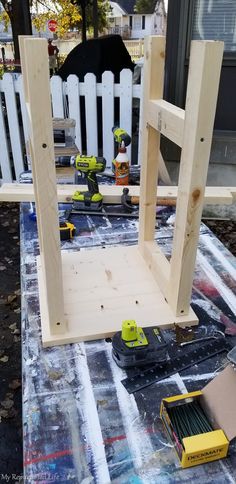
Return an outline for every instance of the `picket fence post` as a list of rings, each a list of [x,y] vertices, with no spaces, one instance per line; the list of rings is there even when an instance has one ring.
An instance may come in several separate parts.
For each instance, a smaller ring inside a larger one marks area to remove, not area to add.
[[[114,101],[115,103],[114,94],[114,76],[112,72],[105,71],[102,76],[102,116],[103,138],[103,155],[107,162],[107,166],[111,166],[112,161],[114,157],[114,139],[112,129],[114,125]]]
[[[123,69],[120,74],[120,127],[126,130],[129,135],[132,136],[132,90],[133,84],[132,82],[133,78],[132,71],[128,69]],[[127,149],[128,158],[131,160],[131,145],[129,145]]]
[[[21,137],[19,123],[18,115],[16,98],[15,85],[13,77],[10,73],[6,73],[3,77],[3,87],[5,94],[5,99],[9,130],[10,135],[11,147],[13,157],[15,173],[17,180],[20,174],[24,171],[24,165],[22,147]]]
[[[51,94],[52,104],[52,109],[53,117],[60,118],[64,118],[64,108],[63,83],[62,79],[58,76],[53,76],[50,81]]]
[[[82,149],[81,126],[81,120],[80,97],[80,83],[78,77],[75,75],[70,75],[67,79],[67,92],[68,96],[69,114],[70,118],[75,120],[76,123],[75,128],[75,143],[81,153]]]
[[[2,177],[5,183],[12,182],[12,174],[10,164],[10,158],[8,148],[7,136],[6,131],[4,119],[4,112],[2,103],[1,102],[0,113],[0,144],[1,148],[0,161],[0,165]]]
[[[85,109],[86,129],[87,151],[88,156],[93,155],[98,156],[98,133],[97,110],[97,102],[96,81],[95,74],[89,73],[86,74],[84,79],[85,91]]]

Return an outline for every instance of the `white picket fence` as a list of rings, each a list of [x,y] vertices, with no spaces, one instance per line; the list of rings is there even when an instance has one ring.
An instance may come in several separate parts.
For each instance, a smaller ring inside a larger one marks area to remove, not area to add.
[[[137,40],[125,40],[123,41],[129,53],[132,58],[132,60],[138,58],[140,58],[144,56],[144,39],[141,39]]]
[[[112,128],[115,122],[130,134],[132,133],[133,104],[135,99],[141,99],[141,85],[133,85],[133,73],[125,68],[120,75],[120,83],[115,85],[113,72],[104,72],[101,83],[96,83],[95,75],[90,73],[85,76],[84,82],[80,82],[76,75],[68,76],[67,82],[63,82],[59,76],[51,77],[52,112],[54,117],[69,117],[76,120],[75,141],[80,151],[82,150],[82,131],[84,127],[80,107],[82,95],[85,100],[85,118],[87,153],[83,154],[94,155],[102,155],[106,158],[108,168],[114,157],[114,142]],[[6,73],[0,81],[0,92],[2,99],[0,114],[0,164],[3,182],[10,182],[14,179],[18,180],[20,173],[27,169],[26,144],[29,139],[26,110],[21,75],[16,80],[11,73]],[[114,98],[119,98],[120,102],[119,111],[119,119],[115,119],[114,104]],[[97,103],[97,97],[101,97],[102,115],[98,120]],[[102,144],[98,139],[98,126],[102,122]],[[139,163],[140,146],[138,146],[138,155],[135,161]],[[129,145],[128,152],[131,161],[131,149]],[[139,130],[141,125],[139,110]],[[12,170],[14,166],[15,178]]]

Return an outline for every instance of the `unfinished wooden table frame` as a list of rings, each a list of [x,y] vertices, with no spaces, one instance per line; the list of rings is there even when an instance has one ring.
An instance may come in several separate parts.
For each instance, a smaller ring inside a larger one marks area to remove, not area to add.
[[[197,324],[197,318],[190,306],[191,291],[210,150],[223,50],[223,42],[192,42],[186,107],[184,111],[162,100],[164,64],[164,37],[148,37],[145,42],[144,85],[142,142],[142,164],[140,190],[140,218],[139,241],[137,246],[63,252],[60,249],[56,178],[53,149],[52,122],[48,68],[47,45],[45,40],[21,37],[20,42],[24,87],[31,134],[31,152],[40,249],[38,264],[39,292],[43,342],[44,346],[100,338],[111,335],[120,328],[123,319],[136,319],[141,326],[160,325],[169,326],[174,323],[184,325]],[[160,132],[182,147],[182,153],[177,205],[176,221],[171,262],[167,260],[154,240],[154,235]]]

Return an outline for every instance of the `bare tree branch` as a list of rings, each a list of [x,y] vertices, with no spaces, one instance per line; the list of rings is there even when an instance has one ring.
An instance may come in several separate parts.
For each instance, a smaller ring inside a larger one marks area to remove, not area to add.
[[[1,2],[3,6],[3,7],[8,14],[9,12],[9,5],[7,0],[1,0]]]
[[[7,4],[8,4],[7,0],[1,0],[1,2],[5,10],[7,10]]]
[[[36,3],[38,3],[42,5],[44,7],[49,11],[50,11],[56,14],[57,13],[57,9],[56,11],[51,8],[41,0],[36,0]]]

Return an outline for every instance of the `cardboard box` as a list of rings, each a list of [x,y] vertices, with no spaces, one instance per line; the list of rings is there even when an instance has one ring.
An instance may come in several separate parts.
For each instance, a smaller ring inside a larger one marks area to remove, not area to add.
[[[236,373],[232,366],[228,365],[222,372],[200,391],[164,398],[161,404],[160,415],[169,436],[174,445],[182,467],[185,468],[220,459],[227,456],[230,441],[236,437],[236,420],[235,416],[236,400]],[[168,408],[184,403],[188,403],[194,399],[198,400],[207,417],[214,431],[183,438],[182,444],[174,431],[168,412]]]

